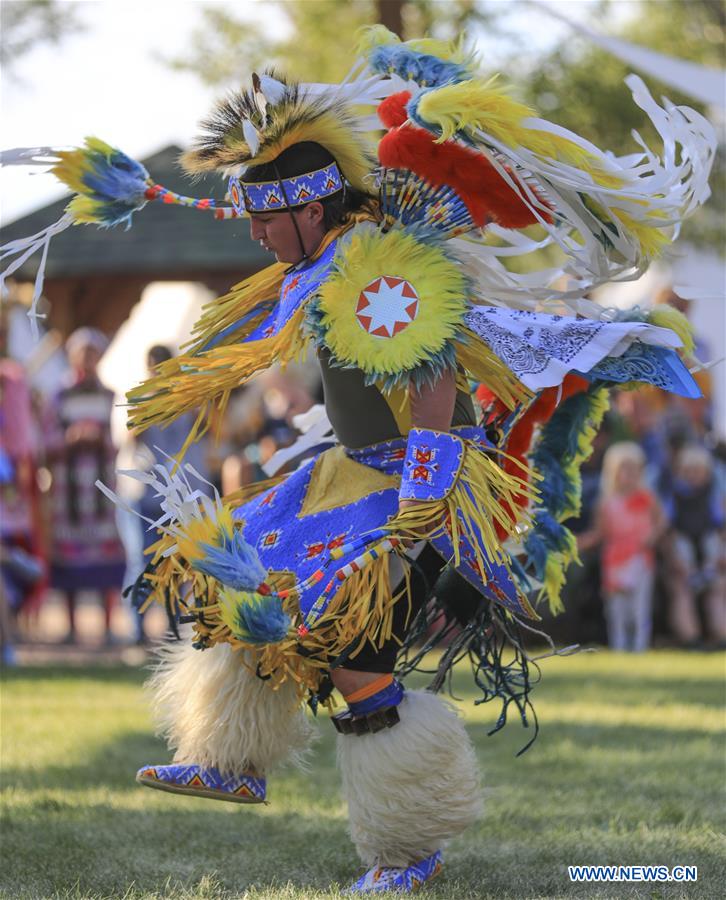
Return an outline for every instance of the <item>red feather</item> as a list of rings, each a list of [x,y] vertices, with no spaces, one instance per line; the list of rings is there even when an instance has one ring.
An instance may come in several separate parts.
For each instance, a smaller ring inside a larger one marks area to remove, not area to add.
[[[408,117],[406,109],[407,104],[411,98],[410,92],[406,91],[393,94],[383,100],[379,105],[377,109],[378,116],[384,126],[389,129],[401,126],[407,121]]]
[[[507,228],[523,228],[538,221],[533,213],[509,186],[493,166],[482,154],[452,141],[437,144],[433,135],[423,129],[402,123],[407,121],[406,104],[410,98],[409,92],[400,92],[389,97],[378,106],[378,113],[384,125],[390,129],[379,143],[378,156],[383,167],[409,169],[435,186],[448,185],[461,197],[477,226],[482,227],[492,220]],[[518,178],[509,168],[504,167],[516,183]]]
[[[526,471],[521,468],[527,454],[530,450],[535,427],[549,420],[559,404],[573,395],[588,389],[589,383],[585,378],[570,373],[565,378],[560,389],[555,387],[544,389],[512,428],[507,439],[506,448],[507,457],[502,458],[501,465],[506,473],[526,479]],[[483,409],[490,410],[488,419],[493,420],[507,409],[504,405],[485,385],[480,385],[475,394]],[[506,503],[501,503],[502,507],[513,522],[517,522],[518,514],[517,509]],[[506,535],[505,529],[495,522],[495,529],[499,539],[504,539]],[[526,498],[520,494],[517,504],[518,508],[524,506]]]

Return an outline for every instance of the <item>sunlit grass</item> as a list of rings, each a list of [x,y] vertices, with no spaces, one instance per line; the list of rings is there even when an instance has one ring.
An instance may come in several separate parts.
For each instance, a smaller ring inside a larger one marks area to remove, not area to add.
[[[498,711],[491,705],[474,707],[470,676],[461,670],[454,687],[478,750],[485,785],[486,815],[479,825],[451,844],[443,874],[422,896],[438,898],[641,897],[720,897],[726,860],[724,845],[724,656],[665,652],[630,657],[602,652],[546,661],[534,697],[542,731],[535,745],[519,759],[514,756],[529,736],[514,719],[499,735],[487,737]],[[269,806],[252,808],[173,796],[137,787],[132,776],[141,764],[168,760],[166,749],[154,738],[141,687],[143,672],[123,668],[74,670],[24,669],[7,674],[2,693],[3,820],[0,889],[6,898],[241,898],[335,898],[361,869],[346,833],[346,817],[335,768],[333,731],[323,716],[312,769],[308,774],[287,771],[270,781]],[[617,864],[698,865],[697,884],[570,885],[567,864]]]

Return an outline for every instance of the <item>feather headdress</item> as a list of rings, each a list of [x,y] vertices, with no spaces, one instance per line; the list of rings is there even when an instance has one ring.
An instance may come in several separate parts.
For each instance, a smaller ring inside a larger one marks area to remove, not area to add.
[[[296,84],[289,85],[269,75],[254,76],[252,91],[232,93],[218,103],[212,112],[201,124],[202,131],[192,148],[181,157],[182,166],[191,174],[219,171],[227,175],[239,174],[242,169],[271,162],[291,146],[304,142],[314,142],[324,147],[334,158],[346,180],[356,189],[366,190],[365,179],[375,167],[374,148],[361,129],[361,123],[345,94],[334,90],[318,92]]]

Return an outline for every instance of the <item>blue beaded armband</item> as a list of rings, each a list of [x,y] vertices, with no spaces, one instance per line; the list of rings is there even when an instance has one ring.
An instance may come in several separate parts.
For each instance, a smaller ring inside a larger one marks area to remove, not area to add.
[[[465,446],[463,440],[455,434],[418,428],[412,428],[409,434],[402,474],[401,486],[399,495],[400,499],[412,499],[426,501],[444,499],[452,490],[459,475],[464,458]]]
[[[404,687],[400,682],[394,679],[391,683],[384,688],[365,700],[356,702],[348,702],[348,707],[351,714],[356,717],[370,714],[380,709],[399,705],[404,695]]]

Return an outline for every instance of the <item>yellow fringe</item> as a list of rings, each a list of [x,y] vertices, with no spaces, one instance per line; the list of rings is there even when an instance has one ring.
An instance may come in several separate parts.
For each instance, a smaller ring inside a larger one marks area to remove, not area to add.
[[[237,490],[224,496],[224,504],[232,509],[236,509],[239,506],[253,499],[260,494],[275,486],[285,480],[289,476],[286,474],[282,474],[243,486]]]
[[[261,340],[239,343],[261,319],[262,313],[223,340],[221,344],[207,351],[202,350],[216,335],[267,300],[277,300],[286,267],[276,263],[232,289],[230,293],[206,306],[203,315],[194,327],[191,350],[158,366],[158,374],[127,393],[130,409],[128,428],[143,430],[154,424],[166,425],[183,413],[199,409],[197,419],[177,459],[181,460],[189,445],[209,428],[212,410],[223,411],[232,390],[278,361],[284,364],[300,357],[305,349],[305,339],[301,328],[304,317],[304,303],[278,334]],[[334,240],[359,222],[375,220],[379,213],[373,205],[368,205],[344,224],[328,232],[311,259],[316,260]]]
[[[290,590],[284,606],[293,623],[289,634],[282,642],[262,646],[246,643],[236,638],[224,622],[217,598],[219,584],[213,579],[194,571],[187,562],[176,553],[159,561],[156,573],[149,578],[155,586],[143,609],[169,595],[173,612],[201,614],[201,619],[193,623],[195,638],[206,644],[229,643],[234,650],[242,649],[251,654],[253,670],[270,679],[274,689],[290,679],[296,683],[301,699],[309,690],[316,691],[332,657],[337,656],[357,640],[358,644],[350,656],[355,657],[369,641],[376,649],[393,636],[393,605],[403,597],[410,597],[410,583],[407,571],[404,587],[396,596],[392,595],[389,576],[389,557],[382,557],[344,581],[313,630],[301,638],[296,632],[302,621],[294,588],[295,578],[291,572],[271,572],[267,581],[274,590]],[[171,538],[165,537],[154,547],[157,557],[173,543]],[[298,651],[301,644],[311,656],[302,656]],[[185,591],[189,603],[184,602]]]
[[[222,331],[233,325],[265,301],[273,301],[277,302],[287,267],[284,263],[275,263],[232,287],[228,293],[205,304],[202,308],[202,315],[193,327],[191,340],[182,345],[182,350],[188,350],[192,354],[202,352],[204,347]],[[262,320],[260,315],[223,339],[220,345],[237,342],[242,336],[240,332],[248,333]]]
[[[410,605],[410,587],[409,572],[405,572],[404,586],[395,596],[392,592],[389,573],[390,553],[377,559],[342,583],[341,587],[331,599],[325,612],[307,635],[301,641],[305,649],[320,654],[323,660],[337,656],[357,641],[359,642],[348,658],[354,659],[368,642],[377,650],[393,636],[393,619],[394,605],[404,597],[408,597]]]
[[[166,425],[182,413],[199,409],[193,432],[188,436],[184,449],[207,429],[209,414],[214,405],[226,403],[229,393],[257,373],[269,368],[276,361],[289,362],[301,356],[305,346],[301,328],[305,310],[301,307],[275,337],[228,346],[217,347],[199,356],[185,355],[169,360],[161,365],[159,374],[130,391],[126,396],[132,408],[129,417],[129,428],[143,430],[153,424]]]
[[[191,340],[182,345],[182,349],[191,348],[189,352],[195,354],[203,351],[204,347],[222,331],[231,326],[266,301],[278,301],[281,288],[286,272],[289,267],[287,263],[275,263],[233,287],[226,295],[211,301],[204,306],[202,315],[193,327]],[[351,222],[329,231],[313,255],[312,260],[317,259],[340,234],[352,227]],[[223,339],[219,346],[237,342],[246,334],[250,333],[262,318],[257,317]]]
[[[454,565],[458,567],[461,563],[460,538],[464,535],[472,546],[475,558],[483,578],[488,564],[495,563],[507,566],[509,558],[496,533],[495,522],[503,529],[507,538],[520,542],[530,522],[528,513],[520,511],[515,521],[507,509],[518,509],[523,496],[528,507],[537,499],[538,491],[532,482],[536,480],[536,473],[530,472],[530,482],[505,472],[490,455],[467,445],[460,474],[453,488],[444,499],[419,503],[398,513],[386,526],[393,535],[405,540],[419,540],[441,535],[445,524],[450,528]],[[524,595],[520,594],[520,600],[529,617],[539,619]]]

